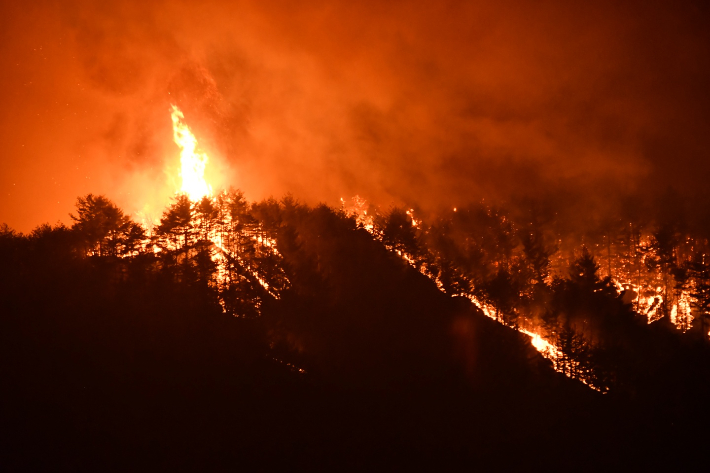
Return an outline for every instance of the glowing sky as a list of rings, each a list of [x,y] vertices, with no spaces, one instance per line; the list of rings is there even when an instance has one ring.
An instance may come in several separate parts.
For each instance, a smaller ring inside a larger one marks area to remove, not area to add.
[[[450,205],[481,198],[502,199],[543,193],[573,201],[614,200],[618,195],[674,187],[706,207],[710,132],[710,37],[706,2],[576,2],[533,1],[459,2],[119,1],[108,2],[68,1],[2,2],[0,17],[0,221],[24,232],[43,222],[67,221],[77,196],[89,193],[105,194],[128,212],[143,210],[158,212],[174,188],[179,151],[172,140],[170,105],[178,104],[211,162],[207,174],[214,188],[229,184],[242,189],[251,200],[292,191],[301,201],[333,203],[356,194],[383,203],[406,201],[425,206]]]

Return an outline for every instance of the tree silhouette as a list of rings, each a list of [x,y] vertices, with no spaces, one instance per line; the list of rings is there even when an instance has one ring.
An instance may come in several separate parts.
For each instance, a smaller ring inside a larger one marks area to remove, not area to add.
[[[583,246],[580,257],[573,262],[569,270],[569,277],[571,282],[585,289],[594,290],[599,284],[600,280],[597,275],[599,267],[594,258],[590,253],[586,246]]]
[[[530,283],[535,284],[544,283],[548,277],[550,265],[550,255],[554,252],[545,246],[542,236],[538,232],[532,231],[528,231],[523,234],[521,238],[523,245],[523,253],[527,264],[531,273]]]
[[[180,194],[174,197],[174,201],[164,212],[160,222],[156,229],[156,233],[158,240],[162,247],[169,255],[173,253],[177,255],[183,253],[183,263],[187,264],[189,256],[189,247],[192,242],[193,225],[192,216],[192,204],[189,198],[186,194]]]
[[[384,243],[397,251],[403,252],[416,258],[420,255],[421,251],[416,234],[416,229],[413,225],[412,218],[407,212],[398,207],[393,207],[387,214],[376,219],[376,223],[382,233]]]
[[[517,314],[515,311],[521,290],[516,281],[505,269],[501,268],[493,279],[487,282],[485,289],[488,301],[493,304],[496,310],[496,318],[503,321],[508,325],[517,326]]]
[[[85,254],[101,256],[115,256],[123,254],[126,250],[125,243],[130,242],[129,249],[135,242],[135,237],[139,236],[129,217],[111,201],[103,195],[88,194],[84,197],[79,197],[76,204],[77,210],[77,215],[69,214],[74,223],[72,229],[77,235],[82,245]]]
[[[198,202],[194,204],[194,211],[197,222],[196,224],[199,231],[199,239],[204,240],[209,240],[210,236],[217,225],[218,226],[220,213],[218,208],[210,197],[205,196]]]
[[[679,237],[675,227],[670,224],[663,224],[653,233],[648,255],[645,259],[648,269],[660,271],[662,280],[663,298],[661,309],[664,316],[669,317],[672,304],[673,289],[675,285],[673,277],[673,272],[677,267],[676,249],[678,245]]]

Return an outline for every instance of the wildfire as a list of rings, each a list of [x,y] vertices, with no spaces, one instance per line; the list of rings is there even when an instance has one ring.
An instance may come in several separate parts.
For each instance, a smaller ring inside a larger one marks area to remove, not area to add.
[[[171,115],[173,126],[173,134],[175,142],[181,150],[181,156],[180,161],[181,165],[180,172],[180,176],[182,180],[180,191],[188,195],[192,201],[197,201],[203,197],[212,195],[212,188],[206,181],[204,177],[205,168],[208,161],[208,156],[197,151],[197,140],[187,125],[183,122],[184,116],[180,109],[173,104]]]
[[[185,194],[194,204],[207,196],[215,205],[218,201],[213,195],[212,188],[205,178],[205,171],[208,160],[207,154],[198,151],[197,139],[184,121],[184,114],[177,106],[172,105],[171,117],[173,125],[173,135],[174,141],[180,149],[180,170],[179,174],[182,181],[179,191]],[[229,279],[229,272],[226,268],[228,261],[227,256],[237,260],[242,268],[273,297],[278,299],[279,295],[261,274],[238,254],[230,251],[224,243],[218,228],[216,226],[204,235],[219,251],[214,252],[212,256],[213,261],[217,263],[218,273],[215,284],[223,284]],[[262,250],[278,256],[279,254],[276,248],[276,241],[272,238],[254,234],[250,237],[259,243]],[[226,217],[225,224],[231,224],[230,217]],[[197,226],[201,220],[197,217]],[[220,302],[224,308],[224,303]]]
[[[360,225],[370,233],[374,235],[374,220],[372,215],[368,215],[367,208],[367,201],[358,195],[352,197],[350,205],[346,205],[346,201],[341,197],[341,205],[343,210],[346,214],[355,218],[358,225]]]

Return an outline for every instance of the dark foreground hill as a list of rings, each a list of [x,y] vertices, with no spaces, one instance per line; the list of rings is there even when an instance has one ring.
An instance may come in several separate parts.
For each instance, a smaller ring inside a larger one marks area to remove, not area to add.
[[[3,471],[92,471],[377,470],[531,469],[536,470],[589,470],[656,465],[660,459],[688,460],[704,437],[691,429],[704,424],[703,409],[682,413],[653,399],[631,399],[599,394],[553,371],[524,336],[487,319],[466,300],[442,295],[434,284],[349,221],[326,208],[316,208],[280,223],[279,246],[290,285],[278,298],[262,298],[259,317],[226,316],[207,281],[158,262],[151,254],[128,258],[76,256],[71,234],[57,227],[27,238],[6,236],[2,248],[0,347]]]

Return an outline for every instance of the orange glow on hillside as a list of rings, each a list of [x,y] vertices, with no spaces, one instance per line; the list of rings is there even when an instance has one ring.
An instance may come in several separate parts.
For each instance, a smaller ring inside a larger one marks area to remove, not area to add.
[[[175,142],[181,150],[180,157],[180,170],[181,184],[180,191],[186,194],[193,201],[197,201],[203,197],[212,195],[212,188],[206,181],[204,177],[205,170],[209,157],[205,154],[197,151],[197,140],[187,125],[183,122],[184,116],[180,109],[173,104],[171,115],[173,126],[173,134]]]

